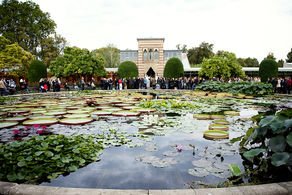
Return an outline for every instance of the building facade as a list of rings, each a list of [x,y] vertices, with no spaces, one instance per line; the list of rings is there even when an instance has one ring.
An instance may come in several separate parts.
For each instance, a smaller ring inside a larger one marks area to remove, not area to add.
[[[132,61],[137,64],[139,75],[139,77],[143,77],[147,75],[150,76],[154,76],[163,77],[163,73],[165,65],[168,59],[173,58],[171,57],[176,57],[182,60],[182,51],[180,50],[164,50],[164,38],[139,38],[137,39],[138,45],[138,50],[121,50],[120,53],[120,62],[127,61]]]

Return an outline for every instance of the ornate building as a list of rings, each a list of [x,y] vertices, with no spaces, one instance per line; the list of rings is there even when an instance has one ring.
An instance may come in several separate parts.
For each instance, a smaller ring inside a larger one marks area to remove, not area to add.
[[[155,76],[162,77],[165,65],[168,59],[173,58],[171,57],[176,57],[182,60],[182,51],[180,50],[164,50],[164,38],[139,38],[137,39],[138,43],[138,50],[121,50],[120,53],[120,62],[127,61],[132,61],[136,63],[138,68],[139,76],[139,77],[143,77],[147,75],[150,76]]]

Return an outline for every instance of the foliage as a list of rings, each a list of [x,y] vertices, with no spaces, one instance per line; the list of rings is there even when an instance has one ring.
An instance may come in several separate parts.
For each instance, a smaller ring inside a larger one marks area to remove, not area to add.
[[[47,38],[41,40],[41,50],[39,53],[40,58],[44,60],[43,61],[48,68],[50,64],[50,63],[56,59],[59,55],[63,54],[64,48],[66,47],[67,43],[66,39],[60,35],[54,34],[54,36],[51,36]]]
[[[202,63],[202,67],[200,71],[199,72],[199,76],[201,76],[209,78],[217,77],[221,78],[238,77],[244,78],[245,76],[244,71],[243,73],[242,68],[237,61],[235,54],[227,52],[222,51],[218,51],[218,53],[209,59],[204,59]]]
[[[283,67],[284,63],[284,60],[282,59],[280,60],[278,60],[277,65],[278,63],[278,67]]]
[[[163,76],[166,78],[178,78],[183,76],[184,72],[183,65],[180,59],[176,58],[170,58],[167,62],[165,66]]]
[[[0,96],[0,105],[11,104],[11,102],[17,101],[20,99],[18,97],[14,97],[4,96]]]
[[[95,56],[99,56],[103,58],[105,62],[105,67],[110,68],[118,67],[118,66],[120,62],[120,50],[113,45],[111,44],[110,44],[105,47],[97,49],[92,51],[93,52]]]
[[[292,120],[291,118],[292,110],[285,110],[284,112],[280,112],[274,115],[270,115],[262,117],[258,124],[258,127],[253,128],[248,131],[246,136],[242,140],[240,144],[242,147],[243,157],[256,166],[252,166],[253,168],[249,167],[253,172],[259,174],[258,176],[273,178],[278,176],[282,177],[283,170],[287,175],[287,170],[289,173],[289,166],[292,165]]]
[[[207,59],[213,56],[214,55],[213,50],[214,45],[206,42],[202,42],[199,47],[192,48],[188,50],[188,54],[187,54],[190,64],[200,64],[202,63],[204,58],[208,58]]]
[[[130,61],[125,61],[121,63],[118,68],[118,76],[121,78],[130,78],[137,77],[138,75],[138,70],[137,66],[134,62]]]
[[[292,63],[292,47],[290,51],[287,55],[286,63],[287,62],[288,63]]]
[[[34,58],[32,54],[22,49],[17,43],[12,44],[11,45],[9,40],[2,36],[0,36],[0,69],[5,69],[6,67],[9,71],[10,75],[19,76],[26,76],[29,64],[33,58]]]
[[[54,21],[50,17],[49,13],[44,12],[40,9],[39,5],[31,1],[4,0],[3,0],[0,9],[0,30],[1,34],[13,43],[18,43],[24,50],[28,51],[33,54],[40,57],[39,52],[39,47],[42,50],[43,45],[41,43],[42,40],[47,38],[55,32],[56,25]]]
[[[260,83],[242,82],[225,83],[221,82],[206,81],[206,82],[201,83],[196,89],[198,90],[216,92],[227,92],[233,94],[240,94],[261,96],[264,95],[272,94],[274,90],[271,84]]]
[[[94,57],[92,53],[92,52],[86,49],[81,49],[77,47],[65,47],[64,51],[64,55],[62,56],[57,57],[56,60],[51,62],[50,69],[51,74],[57,77],[63,77],[75,75],[80,76],[91,75],[102,76],[106,75],[106,72],[104,66],[104,60],[100,57]]]
[[[31,139],[18,142],[9,143],[1,146],[0,149],[0,180],[5,181],[14,181],[21,182],[25,181],[32,182],[37,182],[44,178],[51,179],[55,178],[60,174],[75,171],[80,167],[84,166],[88,163],[99,160],[97,159],[102,150],[101,144],[97,143],[91,135],[80,135],[69,137],[62,135],[52,135],[50,136],[36,136]]]
[[[159,110],[164,110],[177,109],[181,110],[182,109],[195,109],[201,107],[194,102],[184,101],[183,101],[172,99],[167,99],[169,100],[163,99],[159,99],[161,100],[141,100],[139,104],[140,107],[147,108],[153,108]]]
[[[249,58],[238,58],[237,60],[239,64],[243,67],[259,67],[259,63],[257,59],[256,58],[252,58],[248,57]]]
[[[270,52],[268,54],[264,59],[269,59],[277,61],[276,60],[275,56],[274,58],[274,53]]]
[[[42,78],[47,78],[47,69],[44,63],[38,60],[34,60],[34,62],[33,60],[29,66],[28,71],[28,80],[31,82],[36,82],[40,80]]]
[[[187,53],[188,52],[187,47],[186,43],[185,45],[184,43],[181,48],[181,44],[177,44],[176,46],[177,50],[181,50],[183,54],[184,53]]]
[[[272,59],[264,59],[260,64],[259,71],[259,75],[261,79],[262,82],[266,82],[269,78],[273,78],[273,77],[277,78],[278,76],[278,65],[276,61]]]

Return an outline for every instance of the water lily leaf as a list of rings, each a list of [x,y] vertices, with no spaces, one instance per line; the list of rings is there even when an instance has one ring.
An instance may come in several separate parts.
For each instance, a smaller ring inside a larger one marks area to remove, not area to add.
[[[292,132],[291,132],[287,135],[286,140],[286,141],[289,145],[290,146],[292,147]]]
[[[77,170],[78,168],[77,167],[73,165],[73,166],[68,167],[68,170],[71,172],[73,172]]]
[[[239,165],[234,164],[230,164],[228,165],[234,176],[239,176],[243,173],[242,172],[238,166]]]
[[[258,148],[256,149],[252,149],[248,151],[243,153],[243,156],[250,161],[253,161],[253,158],[261,153],[266,151],[266,149]]]
[[[167,151],[162,154],[165,156],[173,156],[171,157],[176,156],[178,155],[178,152],[176,151]]]
[[[279,136],[273,137],[269,140],[269,148],[274,152],[281,152],[285,150],[286,144],[285,139],[283,135],[277,135]]]
[[[280,153],[275,153],[272,155],[271,162],[273,165],[279,167],[277,166],[285,165],[287,162],[290,156],[287,152],[282,152]]]
[[[201,160],[196,160],[192,161],[192,164],[197,167],[202,167],[203,168],[211,166],[213,164],[211,162],[204,159],[199,159]]]
[[[191,175],[198,177],[205,177],[209,175],[209,173],[204,169],[199,168],[196,168],[192,169],[188,169],[188,173]]]

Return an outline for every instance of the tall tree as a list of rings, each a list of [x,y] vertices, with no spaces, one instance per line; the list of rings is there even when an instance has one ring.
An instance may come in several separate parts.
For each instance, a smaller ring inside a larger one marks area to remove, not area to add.
[[[120,63],[120,50],[113,45],[114,44],[110,44],[105,47],[99,49],[93,50],[94,55],[102,57],[105,61],[105,67],[109,68],[118,67]]]
[[[56,25],[54,21],[50,17],[49,13],[44,12],[40,9],[39,5],[31,1],[20,2],[16,0],[3,0],[0,6],[0,35],[4,36],[13,43],[18,43],[24,50],[28,51],[34,55],[40,57],[39,52],[38,52],[42,46],[41,43],[42,40],[47,38],[55,32]]]
[[[56,59],[59,55],[63,53],[64,49],[67,45],[67,42],[65,38],[60,35],[54,34],[54,36],[51,36],[42,40],[41,41],[41,49],[39,53],[41,59],[43,59],[43,61],[48,68],[50,64],[50,63]]]
[[[199,72],[199,76],[207,77],[210,78],[217,77],[221,78],[238,77],[244,78],[245,76],[244,71],[243,73],[242,68],[238,62],[236,57],[234,53],[227,52],[223,51],[218,51],[217,54],[212,57],[208,59],[206,58],[203,60],[201,69]]]
[[[265,59],[269,59],[276,60],[275,56],[274,58],[274,53],[270,52],[269,52],[267,56],[268,57],[263,58]]]
[[[291,50],[287,55],[286,63],[287,62],[288,63],[292,63],[292,47]]]
[[[202,42],[199,47],[192,48],[188,50],[188,54],[187,54],[190,64],[201,64],[204,58],[209,58],[213,56],[214,55],[213,50],[214,45],[206,42]]]
[[[257,59],[256,58],[252,58],[248,57],[249,58],[238,58],[237,60],[239,64],[243,67],[259,67],[259,63]]]
[[[6,37],[0,36],[0,70],[4,69],[8,69],[10,74],[16,76],[25,76],[27,75],[28,67],[30,63],[34,58],[32,54],[24,50],[16,43],[10,44],[10,41],[5,38]]]
[[[103,58],[94,56],[92,52],[91,52],[87,49],[81,49],[77,47],[65,47],[64,51],[64,55],[57,57],[55,61],[52,61],[51,65],[50,66],[50,71],[52,75],[59,77],[63,77],[75,75],[79,77],[82,76],[88,75],[105,76],[106,72],[104,66],[104,62]]]
[[[284,63],[284,60],[282,59],[280,60],[278,60],[277,65],[278,63],[278,67],[283,67]]]

